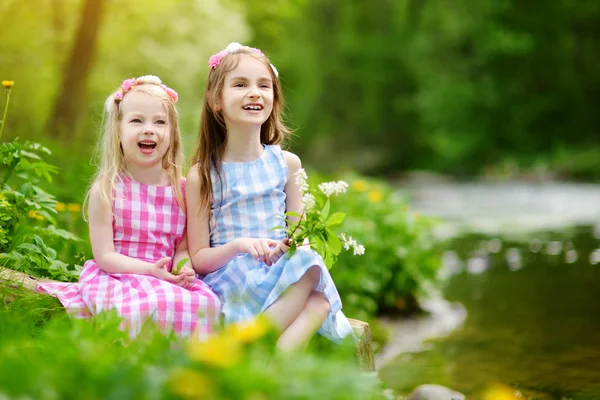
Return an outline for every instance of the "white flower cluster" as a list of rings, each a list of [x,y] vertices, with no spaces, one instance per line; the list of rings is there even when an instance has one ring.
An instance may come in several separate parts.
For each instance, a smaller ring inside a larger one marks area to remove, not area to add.
[[[302,197],[302,202],[305,210],[307,211],[311,209],[315,206],[316,201],[314,195],[310,193],[304,193]]]
[[[318,185],[319,189],[328,197],[334,194],[341,194],[346,192],[346,189],[350,186],[344,181],[340,181],[334,182],[325,182]]]
[[[349,250],[351,247],[353,250],[353,254],[356,255],[363,255],[365,251],[365,249],[363,245],[359,245],[355,239],[354,239],[350,236],[346,237],[346,233],[341,233],[342,243],[343,241],[343,246],[345,250]]]
[[[309,186],[307,182],[308,177],[307,176],[306,171],[302,168],[300,169],[294,173],[295,183],[300,187],[301,191],[303,194],[307,192],[309,190]]]

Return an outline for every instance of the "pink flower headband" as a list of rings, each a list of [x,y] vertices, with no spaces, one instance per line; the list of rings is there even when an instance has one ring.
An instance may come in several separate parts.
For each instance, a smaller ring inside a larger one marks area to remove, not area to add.
[[[153,84],[158,86],[162,88],[172,100],[176,103],[178,100],[178,95],[176,91],[170,88],[163,84],[161,80],[157,77],[152,75],[147,75],[140,77],[136,78],[132,78],[124,80],[120,88],[113,94],[113,98],[117,103],[121,101],[126,93],[134,87],[144,84]]]
[[[232,42],[223,50],[210,57],[208,64],[211,69],[215,69],[221,62],[225,56],[236,52],[241,49],[248,49],[262,56],[266,57],[263,52],[259,49],[246,46],[240,44],[236,42]],[[274,65],[270,64],[271,67],[275,76],[278,77],[278,72]]]

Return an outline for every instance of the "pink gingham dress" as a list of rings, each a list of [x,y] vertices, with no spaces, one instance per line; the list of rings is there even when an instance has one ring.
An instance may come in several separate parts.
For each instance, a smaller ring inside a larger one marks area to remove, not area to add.
[[[124,323],[132,337],[137,335],[146,321],[151,317],[164,331],[173,331],[181,336],[204,339],[211,333],[212,325],[219,319],[221,304],[218,298],[205,283],[197,279],[192,288],[186,289],[152,276],[126,273],[110,274],[103,271],[93,259],[84,264],[78,283],[46,283],[38,285],[37,290],[57,297],[65,307],[79,316],[94,315],[103,310],[115,308],[124,319]],[[140,183],[124,177],[122,181],[117,183],[113,205],[113,233],[115,250],[124,255],[153,263],[164,257],[172,257],[185,232],[186,214],[177,202],[172,186],[153,186]],[[172,263],[166,267],[171,270]]]

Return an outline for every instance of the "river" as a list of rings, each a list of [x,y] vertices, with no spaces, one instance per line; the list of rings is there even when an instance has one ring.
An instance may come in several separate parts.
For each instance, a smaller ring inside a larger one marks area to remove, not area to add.
[[[436,318],[422,318],[392,322],[393,336],[389,347],[377,357],[381,367],[379,374],[386,385],[400,393],[407,393],[421,383],[436,383],[450,387],[476,400],[489,385],[500,383],[518,389],[529,399],[600,399],[600,185],[567,183],[442,183],[405,186],[412,199],[412,207],[420,212],[441,218],[437,233],[451,242],[445,255],[443,273],[445,280],[443,295],[448,302],[445,309],[438,310]],[[419,343],[415,343],[415,332],[421,330]],[[430,323],[424,330],[421,322]]]

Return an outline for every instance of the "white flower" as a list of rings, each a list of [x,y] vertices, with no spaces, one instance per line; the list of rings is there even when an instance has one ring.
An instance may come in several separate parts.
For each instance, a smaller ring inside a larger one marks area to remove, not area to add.
[[[355,246],[357,243],[353,238],[349,236],[347,238],[345,233],[343,233],[342,232],[341,237],[343,244],[343,246],[345,250],[349,250],[350,248]]]
[[[341,233],[340,237],[341,236],[343,247],[345,250],[349,250],[351,247],[353,250],[353,254],[356,255],[363,255],[365,251],[365,249],[363,245],[359,245],[356,240],[349,236],[347,237],[345,233]]]
[[[300,168],[299,170],[294,173],[295,182],[300,188],[302,193],[304,193],[308,191],[309,187],[307,180],[308,178],[306,173],[304,169]]]
[[[302,202],[305,210],[307,211],[313,208],[315,204],[315,198],[313,194],[309,193],[304,193],[302,197]]]
[[[227,52],[232,53],[233,53],[245,47],[241,44],[237,42],[231,42],[225,49]]]
[[[318,185],[319,189],[328,197],[334,194],[339,194],[344,193],[349,186],[345,181],[341,181],[334,182],[325,182]]]
[[[146,83],[160,85],[162,82],[160,78],[156,76],[152,75],[147,75],[136,78]]]
[[[363,245],[358,245],[354,247],[353,255],[363,255],[365,251],[365,249]]]

